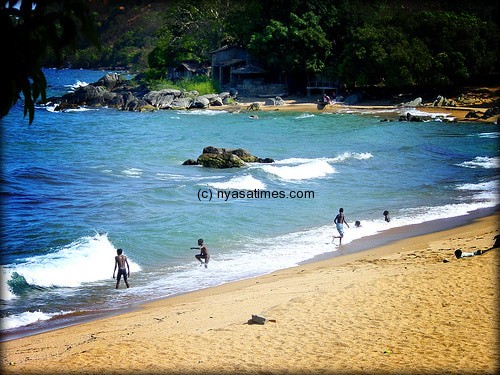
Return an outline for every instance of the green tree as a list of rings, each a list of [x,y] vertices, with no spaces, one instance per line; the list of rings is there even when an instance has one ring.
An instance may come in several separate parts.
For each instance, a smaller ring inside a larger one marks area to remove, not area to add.
[[[194,3],[186,2],[171,8],[164,14],[164,24],[157,33],[157,42],[148,56],[148,61],[150,70],[163,76],[168,67],[174,66],[181,62],[188,61],[202,62],[208,60],[210,51],[217,48],[226,41],[234,41],[226,34],[227,22],[226,10],[229,6],[229,2],[201,2]]]
[[[349,85],[384,85],[389,87],[420,86],[428,86],[443,87],[463,84],[468,78],[476,74],[489,73],[495,66],[498,41],[497,27],[480,20],[474,15],[446,11],[420,12],[410,17],[400,17],[398,13],[384,8],[384,12],[361,25],[353,28],[338,59],[338,73],[341,80]]]
[[[360,86],[375,85],[383,83],[392,86],[404,86],[414,83],[411,66],[411,61],[409,51],[409,42],[404,34],[400,29],[390,26],[378,27],[374,25],[367,25],[355,29],[350,42],[346,47],[341,58],[339,65],[339,73],[343,81]]]
[[[407,22],[403,25],[407,33],[419,39],[427,48],[431,64],[425,76],[417,83],[424,84],[438,83],[447,85],[452,84],[461,84],[472,75],[490,73],[496,63],[498,48],[498,26],[481,20],[476,15],[446,11],[430,12],[426,11],[420,13],[418,19]]]
[[[276,20],[271,20],[262,32],[257,32],[252,35],[248,48],[257,59],[265,64],[268,69],[277,72],[288,81],[292,88],[304,87],[308,76],[318,73],[324,70],[331,52],[332,44],[321,27],[319,17],[310,11],[300,17],[293,13],[290,14],[288,25]]]
[[[77,42],[80,36],[84,36],[97,46],[99,42],[91,12],[85,2],[80,0],[54,0],[34,1],[24,0],[20,2],[16,0],[5,0],[0,3],[0,35],[4,58],[4,66],[0,81],[0,117],[5,116],[20,97],[21,91],[24,97],[24,115],[29,114],[29,123],[34,121],[34,104],[40,96],[44,101],[46,97],[46,80],[41,68],[43,60],[49,53],[53,53],[57,61],[61,62],[66,49],[76,49]]]

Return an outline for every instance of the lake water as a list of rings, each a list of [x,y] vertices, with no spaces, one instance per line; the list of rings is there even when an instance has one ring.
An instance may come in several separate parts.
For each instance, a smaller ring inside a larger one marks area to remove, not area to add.
[[[339,247],[330,242],[336,231],[332,220],[341,206],[351,227],[346,229],[342,247],[358,239],[395,228],[442,218],[453,218],[478,209],[494,207],[498,204],[499,126],[490,124],[442,122],[439,118],[425,123],[391,121],[381,122],[388,115],[372,112],[353,114],[347,108],[339,113],[300,113],[273,111],[260,112],[257,119],[250,119],[248,113],[202,110],[178,111],[168,110],[145,113],[124,112],[112,109],[84,109],[60,113],[41,106],[36,109],[35,122],[29,126],[19,103],[0,121],[2,132],[2,244],[2,301],[1,325],[3,333],[47,329],[59,323],[105,311],[116,311],[147,301],[268,273],[295,265],[321,255],[339,253]],[[208,145],[229,148],[245,148],[256,156],[274,158],[274,164],[251,164],[243,168],[219,170],[181,164],[188,158],[196,159]],[[97,81],[106,71],[45,70],[49,85],[49,95],[61,95],[76,85]],[[112,277],[116,248],[123,248],[131,264],[130,289],[115,290]],[[201,267],[194,257],[198,238],[204,238],[211,255],[208,268]],[[381,213],[388,209],[392,219],[388,224]],[[361,220],[361,227],[354,228],[354,220]]]

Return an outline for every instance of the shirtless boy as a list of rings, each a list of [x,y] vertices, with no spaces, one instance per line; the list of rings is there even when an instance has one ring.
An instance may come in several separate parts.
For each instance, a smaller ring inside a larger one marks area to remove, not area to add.
[[[113,274],[113,279],[115,278],[115,274],[117,267],[118,269],[117,280],[116,285],[116,289],[118,289],[120,281],[122,275],[127,288],[129,288],[128,279],[130,275],[130,270],[128,261],[126,256],[122,254],[123,250],[120,248],[121,249],[117,249],[117,256],[115,256],[115,264]]]
[[[195,257],[200,263],[205,265],[206,269],[210,258],[207,247],[204,243],[203,239],[199,239],[198,242],[198,246],[200,247],[191,247],[191,249],[200,249],[200,254],[196,254]]]
[[[337,231],[339,232],[339,236],[333,236],[332,243],[335,238],[339,238],[339,245],[341,245],[342,237],[343,239],[344,231],[343,224],[345,223],[349,229],[349,226],[346,220],[343,212],[343,208],[340,208],[339,211],[334,220],[334,222],[336,225]]]

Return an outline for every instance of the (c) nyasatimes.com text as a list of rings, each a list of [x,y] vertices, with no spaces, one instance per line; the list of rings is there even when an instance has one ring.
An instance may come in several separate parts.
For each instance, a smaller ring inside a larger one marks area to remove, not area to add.
[[[315,199],[315,192],[309,190],[289,191],[289,192],[278,190],[262,190],[258,189],[250,190],[213,190],[209,188],[203,188],[198,190],[198,200],[203,201],[222,200],[227,201],[231,199]]]

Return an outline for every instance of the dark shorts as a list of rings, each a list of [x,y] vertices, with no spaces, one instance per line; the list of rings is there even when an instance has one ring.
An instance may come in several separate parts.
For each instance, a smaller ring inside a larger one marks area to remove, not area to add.
[[[118,270],[117,279],[118,280],[120,280],[121,276],[123,275],[124,280],[127,281],[127,272],[126,268],[121,268]]]

